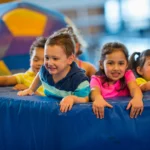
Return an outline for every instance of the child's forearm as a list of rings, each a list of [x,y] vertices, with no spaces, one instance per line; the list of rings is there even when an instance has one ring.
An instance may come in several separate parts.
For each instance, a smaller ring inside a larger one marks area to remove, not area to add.
[[[0,86],[11,86],[17,84],[17,82],[16,77],[12,76],[0,76]]]
[[[89,102],[89,101],[88,97],[81,97],[73,96],[74,103],[85,103]]]
[[[149,91],[150,89],[150,81],[140,86],[140,89],[143,91]]]
[[[91,91],[90,96],[91,100],[94,101],[96,100],[94,99],[97,99],[102,100],[100,99],[104,100],[99,90],[100,89],[95,89],[94,87]]]
[[[32,83],[29,88],[31,90],[34,92],[35,92],[40,85],[41,84],[38,74],[34,79]]]
[[[133,88],[131,92],[130,93],[133,98],[141,99],[141,101],[143,97],[142,90],[141,92],[140,88]]]

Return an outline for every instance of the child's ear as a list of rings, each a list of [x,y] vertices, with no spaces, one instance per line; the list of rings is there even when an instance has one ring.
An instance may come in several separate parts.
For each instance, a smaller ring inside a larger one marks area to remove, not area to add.
[[[143,72],[140,66],[139,65],[136,69],[137,73],[142,76],[143,74]]]
[[[75,55],[73,53],[72,55],[68,57],[68,63],[69,65],[72,64],[72,63],[75,59]]]

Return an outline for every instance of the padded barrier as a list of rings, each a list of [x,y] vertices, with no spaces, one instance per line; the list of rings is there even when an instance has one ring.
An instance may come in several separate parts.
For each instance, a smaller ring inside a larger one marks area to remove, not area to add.
[[[101,120],[96,118],[92,111],[91,103],[85,104],[78,104],[74,105],[72,110],[66,113],[61,113],[59,110],[59,106],[58,101],[47,97],[33,96],[28,96],[20,97],[16,95],[17,92],[8,87],[2,88],[1,86],[0,91],[0,150],[67,150],[135,150],[150,150],[150,94],[149,92],[145,93],[144,98],[144,111],[142,115],[135,119],[130,119],[129,113],[126,109],[127,104],[130,98],[128,97],[121,97],[110,101],[114,108],[110,109],[106,108],[105,111],[105,118]]]

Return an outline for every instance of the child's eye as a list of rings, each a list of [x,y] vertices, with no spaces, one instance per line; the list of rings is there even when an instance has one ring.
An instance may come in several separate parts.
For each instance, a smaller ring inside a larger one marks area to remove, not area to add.
[[[113,63],[114,62],[109,62],[106,64],[112,65]]]
[[[58,60],[58,58],[53,58],[54,60]]]
[[[45,56],[45,59],[48,60],[49,60],[49,57]]]
[[[37,62],[39,60],[36,58],[34,58],[33,61]]]
[[[120,62],[119,65],[124,65],[124,62]]]

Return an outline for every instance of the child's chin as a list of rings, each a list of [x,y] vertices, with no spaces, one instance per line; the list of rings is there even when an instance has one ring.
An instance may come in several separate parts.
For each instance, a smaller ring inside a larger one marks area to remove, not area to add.
[[[51,75],[55,75],[56,74],[52,71],[48,71]]]

